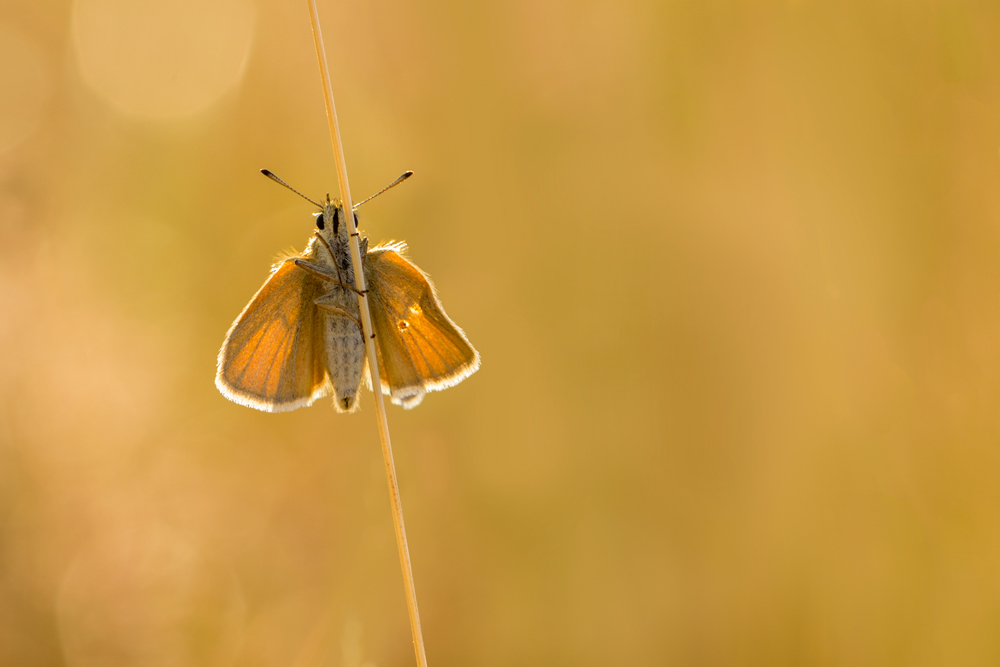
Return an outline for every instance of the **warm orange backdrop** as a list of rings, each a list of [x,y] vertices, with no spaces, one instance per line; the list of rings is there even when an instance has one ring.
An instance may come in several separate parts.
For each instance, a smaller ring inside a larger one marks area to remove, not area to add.
[[[362,208],[362,227],[374,241],[402,238],[484,358],[478,374],[409,412],[391,408],[390,419],[431,666],[995,665],[1000,652],[1000,8],[985,0],[559,0],[372,2],[322,0],[320,4],[355,198],[364,197],[411,168],[412,181]],[[314,198],[338,193],[305,3],[265,0],[2,0],[0,9],[0,664],[23,666],[389,667],[413,660],[371,395],[356,416],[337,415],[326,402],[285,415],[266,415],[227,402],[213,386],[216,354],[230,323],[261,284],[276,253],[303,245],[311,231],[311,206],[257,174],[265,166]]]

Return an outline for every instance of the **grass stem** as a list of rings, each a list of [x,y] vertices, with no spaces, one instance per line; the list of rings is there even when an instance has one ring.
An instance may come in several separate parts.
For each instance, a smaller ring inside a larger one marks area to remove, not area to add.
[[[427,663],[422,634],[397,480],[393,460],[387,419],[381,385],[374,337],[370,335],[373,330],[367,296],[360,293],[358,297],[361,318],[364,329],[367,355],[377,413],[380,436],[390,495],[393,518],[416,657],[418,667],[426,667]],[[342,142],[338,123],[324,44],[315,0],[308,0],[310,16],[323,87],[326,111],[333,147],[342,203],[346,221],[352,232],[357,232],[354,217],[350,213],[353,209]],[[351,255],[357,288],[363,293],[366,287],[357,235],[350,235]]]

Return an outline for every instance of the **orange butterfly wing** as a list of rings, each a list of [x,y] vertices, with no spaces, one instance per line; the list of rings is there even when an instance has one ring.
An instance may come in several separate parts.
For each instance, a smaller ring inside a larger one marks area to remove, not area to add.
[[[309,405],[330,391],[325,355],[324,320],[312,301],[321,294],[322,287],[319,280],[294,265],[293,260],[288,259],[278,265],[230,328],[219,354],[216,385],[227,398],[242,405],[269,412],[286,411]]]
[[[480,357],[461,329],[449,319],[439,301],[432,283],[424,273],[399,253],[406,248],[402,243],[373,248],[365,257],[364,266],[379,360],[383,393],[391,395],[392,402],[410,408],[418,404],[426,392],[439,390],[455,385],[479,369]]]

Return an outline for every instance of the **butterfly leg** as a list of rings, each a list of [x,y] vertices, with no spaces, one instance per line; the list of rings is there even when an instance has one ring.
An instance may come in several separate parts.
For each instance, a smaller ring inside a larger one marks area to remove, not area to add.
[[[329,243],[319,232],[314,232],[314,235],[327,250],[334,261],[334,265],[337,271],[338,281],[342,281],[339,267],[336,262],[336,256]],[[363,260],[366,255],[368,246],[368,238],[366,237],[361,241],[360,254]],[[363,291],[358,291],[359,295],[367,292],[367,290]],[[351,236],[359,236],[356,233]]]
[[[340,268],[337,263],[336,256],[329,243],[317,230],[314,233],[315,238],[319,240],[329,253],[330,257],[333,261],[337,276],[338,282],[343,282],[343,278],[341,274]]]
[[[347,317],[356,323],[363,338],[364,333],[362,325],[358,318],[340,308],[323,303],[323,296],[318,299],[314,300],[314,304],[318,307],[329,312]]]
[[[325,281],[334,283],[344,288],[352,291],[360,295],[367,293],[357,289],[353,286],[340,281],[335,275],[322,267],[302,259],[293,259],[295,265],[313,275]]]

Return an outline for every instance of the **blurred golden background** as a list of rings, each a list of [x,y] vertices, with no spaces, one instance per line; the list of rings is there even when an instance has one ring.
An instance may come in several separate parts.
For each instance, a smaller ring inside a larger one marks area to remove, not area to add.
[[[403,239],[483,358],[480,372],[411,412],[389,411],[430,665],[997,665],[1000,659],[1000,6],[985,0],[625,0],[385,3],[320,0],[354,197],[367,196],[409,168],[417,177],[362,209],[361,226],[374,240]],[[265,166],[313,198],[338,193],[305,3],[243,0],[0,0],[0,664],[18,666],[377,667],[414,664],[371,395],[357,416],[336,415],[327,401],[288,414],[266,415],[228,402],[213,386],[216,354],[229,325],[263,281],[277,252],[304,244],[312,230],[311,206],[258,175]]]

